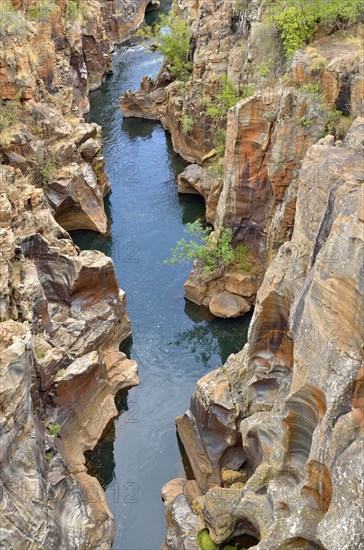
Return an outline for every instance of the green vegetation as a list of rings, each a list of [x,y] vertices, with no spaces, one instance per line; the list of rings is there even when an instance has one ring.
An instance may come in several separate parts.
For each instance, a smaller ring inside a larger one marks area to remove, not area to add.
[[[56,158],[54,153],[51,153],[48,159],[40,171],[42,184],[45,187],[52,182],[57,170]]]
[[[222,227],[217,231],[212,233],[212,229],[204,227],[201,222],[198,220],[193,223],[188,224],[184,232],[190,236],[190,241],[188,242],[183,238],[178,242],[176,247],[171,250],[172,256],[170,260],[165,260],[165,264],[174,264],[185,261],[191,261],[196,259],[202,261],[202,270],[207,274],[219,269],[223,269],[227,267],[234,261],[240,261],[241,250],[238,252],[233,249],[232,244],[232,233],[231,229]]]
[[[326,128],[327,134],[334,135],[335,139],[339,140],[344,138],[348,132],[351,126],[353,121],[352,117],[348,116],[344,116],[340,110],[330,110],[323,107],[326,117]]]
[[[39,359],[45,358],[44,357],[46,352],[43,348],[39,348],[35,350],[36,357]]]
[[[16,34],[20,37],[25,36],[28,30],[28,25],[22,10],[14,8],[10,0],[0,0],[0,33],[1,37],[5,37],[7,35]]]
[[[192,68],[192,61],[189,60],[191,32],[183,19],[170,13],[169,15],[162,14],[157,23],[152,27],[145,26],[138,34],[146,39],[150,41],[151,48],[158,51],[164,55],[166,64],[175,79],[185,81],[189,79]]]
[[[236,105],[239,100],[250,96],[254,94],[255,90],[252,86],[245,86],[241,89],[225,76],[219,79],[219,84],[220,90],[214,102],[209,98],[205,101],[208,115],[214,118],[226,118],[228,109]]]
[[[66,18],[72,21],[78,21],[87,18],[88,14],[87,8],[83,0],[67,0],[65,7],[65,14]]]
[[[219,546],[212,541],[210,537],[209,533],[207,529],[205,529],[199,533],[198,534],[198,542],[201,550],[219,550]]]
[[[270,122],[274,122],[277,118],[277,112],[273,110],[271,110],[264,113],[263,116],[266,120]]]
[[[53,0],[37,0],[35,4],[29,7],[26,11],[26,17],[32,20],[37,20],[35,21],[42,22],[48,20],[51,15],[58,9],[57,3]]]
[[[226,545],[220,546],[213,542],[210,537],[209,532],[206,528],[199,533],[197,537],[200,549],[203,550],[221,550],[233,550],[237,550],[237,545],[228,544]],[[245,549],[240,549],[243,550]]]
[[[363,5],[362,0],[319,0],[313,1],[309,0],[279,0],[273,4],[270,2],[270,6],[273,18],[281,35],[284,45],[287,57],[292,58],[295,51],[308,43],[320,26],[342,28],[348,25],[356,22],[363,18]]]
[[[218,160],[213,162],[209,165],[208,170],[211,176],[219,179],[223,179],[224,175],[224,164]]]
[[[95,174],[98,180],[99,180],[102,174],[104,165],[103,160],[99,160],[94,164],[93,169]]]
[[[2,132],[6,129],[16,124],[19,120],[19,101],[15,100],[2,100],[0,97],[0,132]]]
[[[302,117],[298,122],[303,126],[307,128],[309,128],[313,125],[314,121],[311,119],[305,118],[307,117]]]
[[[301,95],[308,94],[312,99],[316,96],[317,98],[317,96],[321,97],[320,90],[320,86],[318,82],[316,83],[306,83],[299,86],[299,90],[298,91],[299,95]]]
[[[269,61],[262,61],[258,66],[258,71],[259,75],[263,78],[265,78],[270,74],[271,70],[270,64]]]
[[[243,271],[250,272],[251,270],[251,266],[248,261],[247,259],[248,253],[248,248],[244,245],[240,244],[236,247],[235,251],[234,264],[236,268]]]
[[[183,133],[188,133],[192,130],[194,126],[194,122],[193,118],[187,115],[188,114],[183,114],[181,118],[181,122],[182,128]]]
[[[59,433],[61,427],[59,424],[55,423],[52,423],[48,425],[48,430],[50,434],[50,435],[55,436]]]
[[[219,129],[215,137],[214,145],[215,145],[216,154],[219,158],[223,156],[225,152],[226,142],[226,130],[224,129]]]
[[[52,458],[52,454],[50,452],[46,452],[45,455],[45,459],[46,461],[50,461]]]
[[[61,375],[62,377],[66,369],[64,368],[63,368],[58,371],[57,372],[55,376],[56,379],[61,377]]]

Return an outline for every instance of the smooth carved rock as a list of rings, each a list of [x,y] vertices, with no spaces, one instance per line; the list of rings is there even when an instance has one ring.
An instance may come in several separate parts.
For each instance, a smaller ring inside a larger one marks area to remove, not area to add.
[[[221,293],[214,296],[211,300],[209,306],[210,312],[214,315],[218,317],[229,318],[233,317],[237,317],[244,314],[248,312],[251,308],[250,304],[242,297],[232,293],[225,291]]]
[[[333,138],[327,137],[308,150],[299,175],[296,213],[292,240],[284,244],[268,268],[258,295],[247,344],[242,352],[229,358],[224,368],[199,380],[188,412],[177,418],[177,426],[198,483],[204,494],[200,509],[211,536],[219,544],[242,533],[249,533],[259,541],[256,548],[263,550],[290,548],[360,548],[363,544],[362,503],[360,487],[364,483],[362,472],[355,466],[361,459],[364,441],[361,391],[363,380],[361,337],[363,321],[360,311],[364,290],[360,273],[363,263],[362,172],[360,162],[363,147],[358,137],[364,121],[357,119],[343,144],[335,145]],[[241,472],[244,482],[233,483],[230,488],[211,489],[211,485],[220,485],[230,470],[229,481],[239,476],[230,471]]]
[[[107,220],[103,204],[103,189],[99,186],[94,172],[90,166],[86,164],[82,166],[76,165],[70,165],[65,171],[65,175],[59,177],[47,186],[46,194],[54,211],[55,220],[67,230],[82,229],[88,229],[100,232],[102,234],[107,234]]]
[[[71,548],[87,546],[107,549],[111,547],[114,530],[113,518],[99,482],[86,473],[84,451],[95,446],[106,425],[117,413],[114,401],[115,392],[139,383],[135,364],[118,351],[119,343],[130,335],[130,325],[126,312],[125,293],[119,289],[111,259],[96,251],[79,252],[67,234],[53,218],[43,190],[35,187],[17,170],[9,166],[0,166],[0,204],[3,215],[1,223],[12,229],[0,228],[1,254],[0,302],[2,319],[9,316],[25,322],[5,321],[0,323],[1,368],[2,384],[0,389],[2,408],[2,467],[0,476],[3,499],[0,520],[2,545],[31,549],[35,544],[47,547],[54,544]],[[44,426],[50,423],[58,423],[62,426],[57,438],[50,436]]]

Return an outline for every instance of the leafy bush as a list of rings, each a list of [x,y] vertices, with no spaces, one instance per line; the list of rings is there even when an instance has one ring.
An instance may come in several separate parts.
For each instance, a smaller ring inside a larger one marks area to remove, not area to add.
[[[35,350],[36,357],[39,359],[45,358],[44,357],[46,352],[43,348],[39,348]]]
[[[352,117],[348,116],[344,116],[341,111],[336,109],[330,110],[326,109],[325,113],[326,115],[326,129],[327,133],[333,135],[337,139],[344,139],[349,130],[351,126],[353,121]]]
[[[15,125],[19,120],[19,102],[15,100],[3,100],[2,101],[0,97],[0,132],[11,126]]]
[[[40,171],[42,183],[43,186],[46,186],[51,183],[51,182],[54,177],[57,170],[57,167],[55,154],[51,153],[47,161]]]
[[[55,436],[59,433],[61,427],[60,424],[54,423],[50,423],[48,426],[48,430],[50,434],[50,435]]]
[[[65,7],[65,15],[67,20],[74,21],[79,21],[87,18],[88,14],[87,8],[83,0],[67,0]]]
[[[185,231],[190,237],[189,243],[183,238],[178,242],[176,247],[171,250],[172,256],[170,260],[166,260],[165,263],[175,264],[183,261],[200,260],[202,263],[202,271],[208,274],[218,269],[227,268],[237,257],[237,253],[232,247],[232,231],[228,228],[221,228],[215,233],[211,234],[211,228],[205,228],[199,220],[193,223],[187,224]]]
[[[249,97],[246,94],[252,95],[254,92],[252,88],[246,87],[244,89],[244,93],[239,93],[238,87],[230,80],[226,76],[219,78],[219,92],[214,103],[209,97],[205,102],[208,115],[214,118],[218,117],[222,118],[226,117],[228,109],[236,105],[239,100],[243,97]]]
[[[186,114],[183,114],[181,120],[182,129],[183,133],[188,133],[192,130],[194,126],[194,122],[192,118]]]
[[[220,157],[224,155],[226,144],[226,130],[224,129],[219,129],[215,137],[215,139],[214,143],[216,151],[216,155]]]
[[[198,534],[198,542],[201,550],[219,550],[219,546],[212,541],[210,537],[209,533],[207,529],[205,529],[199,533]]]
[[[313,125],[314,121],[311,119],[305,118],[307,117],[301,117],[303,118],[299,119],[299,123],[303,126],[307,128],[309,128]]]
[[[156,50],[165,56],[165,63],[175,79],[185,81],[189,79],[192,68],[192,61],[189,60],[191,32],[183,19],[170,13],[169,15],[162,14],[156,24],[152,27],[144,27],[138,34],[149,40],[151,48]]]
[[[291,58],[296,50],[303,47],[312,37],[320,25],[328,26],[333,25],[339,28],[345,25],[354,23],[363,18],[363,7],[362,0],[316,0],[279,0],[273,6],[273,14],[275,22],[283,40],[287,56]]]
[[[48,20],[51,15],[59,8],[54,0],[37,0],[35,4],[30,6],[26,11],[26,15],[29,19],[34,20],[41,22]]]

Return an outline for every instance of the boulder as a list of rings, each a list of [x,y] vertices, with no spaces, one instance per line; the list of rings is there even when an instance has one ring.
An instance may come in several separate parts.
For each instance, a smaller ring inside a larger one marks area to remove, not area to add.
[[[242,297],[236,294],[230,292],[224,291],[212,297],[209,306],[210,312],[214,315],[218,317],[227,318],[232,318],[237,317],[246,313],[251,309],[251,305]]]

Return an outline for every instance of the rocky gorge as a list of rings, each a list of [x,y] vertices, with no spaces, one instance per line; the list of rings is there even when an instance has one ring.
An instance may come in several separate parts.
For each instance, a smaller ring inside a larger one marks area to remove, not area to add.
[[[254,309],[246,346],[223,366],[198,380],[188,411],[175,420],[192,472],[188,479],[178,478],[162,487],[168,525],[163,550],[202,549],[201,534],[208,532],[208,548],[232,547],[358,549],[364,545],[363,475],[360,465],[364,458],[362,341],[364,200],[363,196],[364,74],[361,24],[318,33],[288,61],[270,21],[269,5],[259,0],[241,3],[179,0],[175,9],[191,31],[190,45],[191,75],[181,82],[164,65],[155,81],[145,76],[138,91],[128,91],[119,99],[123,116],[159,120],[170,133],[174,149],[191,164],[177,177],[180,194],[198,194],[205,200],[207,222],[218,232],[224,226],[232,229],[234,246],[246,246],[250,268],[234,265],[206,276],[197,262],[184,286],[185,297],[218,317],[235,317]],[[94,448],[109,420],[117,414],[114,398],[118,390],[138,384],[137,365],[118,349],[130,334],[125,293],[119,288],[112,260],[99,251],[80,251],[67,231],[84,228],[107,236],[109,228],[103,200],[109,190],[99,126],[85,123],[83,116],[89,109],[88,92],[99,87],[111,69],[113,44],[124,42],[142,22],[148,2],[87,2],[87,16],[80,2],[59,1],[50,11],[46,1],[40,14],[36,1],[13,2],[6,5],[7,29],[1,31],[0,80],[4,123],[1,127],[1,310],[1,545],[16,548],[111,548],[114,534],[113,518],[98,480],[87,473],[84,452]],[[222,116],[212,116],[211,108],[231,82],[237,91],[237,102]],[[223,134],[223,150],[215,140]]]

